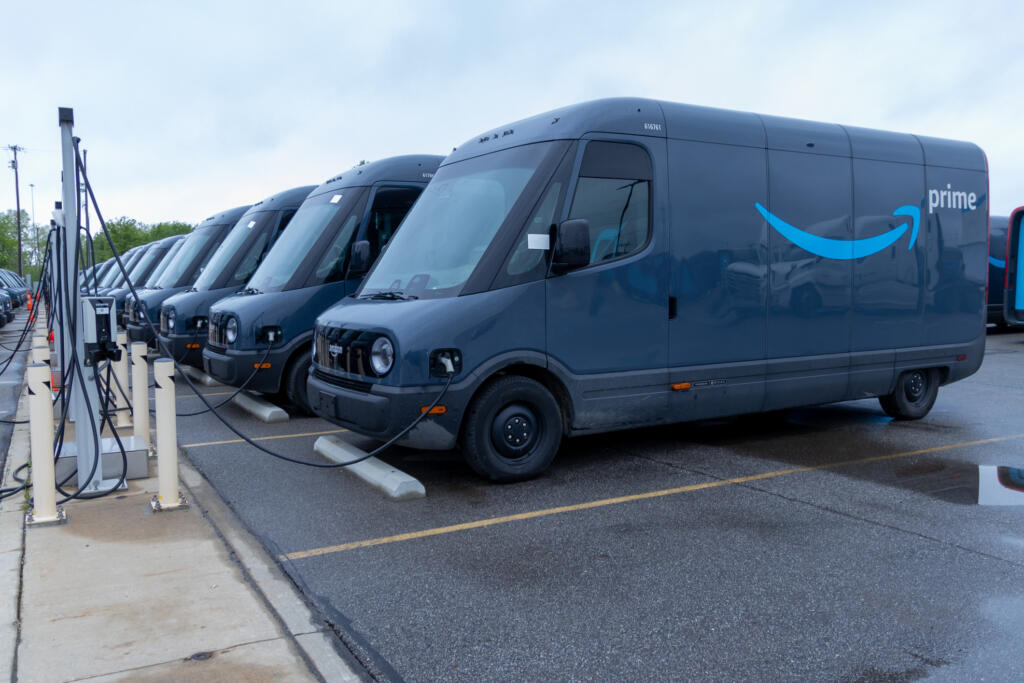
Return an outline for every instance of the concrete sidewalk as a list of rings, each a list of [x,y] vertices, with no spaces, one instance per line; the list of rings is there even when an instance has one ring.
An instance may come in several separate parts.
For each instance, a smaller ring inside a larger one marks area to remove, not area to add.
[[[131,480],[127,489],[101,499],[64,504],[70,522],[64,526],[24,527],[25,498],[19,495],[0,504],[0,680],[27,681],[81,680],[358,681],[335,635],[311,613],[301,596],[200,475],[181,458],[181,490],[192,506],[186,510],[152,513],[149,502],[157,489],[155,460],[150,462],[151,478]],[[12,471],[28,459],[29,426],[16,426],[2,479],[4,487],[13,485]],[[27,403],[23,398],[17,415],[27,420]]]

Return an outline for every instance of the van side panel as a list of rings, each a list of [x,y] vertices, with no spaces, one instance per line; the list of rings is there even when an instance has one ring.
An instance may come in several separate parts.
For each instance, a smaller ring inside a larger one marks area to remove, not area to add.
[[[672,273],[671,294],[677,298],[677,315],[669,324],[669,357],[670,381],[696,383],[718,381],[722,384],[699,385],[699,389],[673,392],[670,401],[673,419],[696,419],[729,413],[755,412],[761,409],[764,394],[765,316],[767,289],[767,223],[753,208],[756,202],[766,204],[768,192],[766,156],[764,148],[669,140],[669,179],[672,199],[671,230]]]
[[[767,376],[765,410],[841,400],[846,396],[849,355],[853,268],[852,261],[818,255],[798,246],[774,229],[769,229],[769,292],[767,322]],[[794,227],[820,237],[848,241],[853,238],[852,224],[851,165],[849,157],[771,150],[769,154],[769,211]]]
[[[903,229],[901,237],[883,250],[854,260],[853,314],[851,321],[851,374],[847,397],[852,399],[888,393],[894,379],[894,349],[918,346],[924,342],[921,327],[924,304],[921,284],[926,250],[922,233],[913,234],[913,218],[897,212],[907,205],[919,208],[924,195],[924,169],[922,165],[853,159],[854,233],[856,239],[865,239]]]
[[[943,167],[927,166],[926,173],[928,192],[953,190],[971,193],[976,197],[975,209],[926,208],[922,216],[922,228],[927,247],[925,285],[925,314],[922,332],[927,343],[933,345],[970,342],[984,333],[985,311],[985,285],[987,278],[988,210],[986,174],[980,172]]]

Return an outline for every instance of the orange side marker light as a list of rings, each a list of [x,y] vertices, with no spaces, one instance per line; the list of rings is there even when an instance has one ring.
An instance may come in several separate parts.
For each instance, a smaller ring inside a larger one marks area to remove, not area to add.
[[[429,409],[429,414],[438,415],[445,414],[447,410],[446,406],[440,405],[431,408],[429,406],[425,406],[421,407],[421,413],[427,413]]]

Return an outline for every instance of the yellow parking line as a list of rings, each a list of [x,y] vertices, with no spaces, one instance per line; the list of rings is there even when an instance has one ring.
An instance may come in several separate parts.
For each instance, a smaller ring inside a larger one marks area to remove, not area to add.
[[[206,393],[202,393],[202,396],[207,397],[228,395],[236,392],[233,390],[231,391],[212,392]],[[189,392],[177,395],[175,399],[180,400],[186,398],[197,398],[196,394],[190,391]]]
[[[258,441],[315,436],[342,433],[350,430],[342,428],[322,431],[254,437],[250,437],[252,441]],[[244,439],[229,439],[225,440],[193,443],[180,445],[181,448],[197,447],[243,443]]]
[[[1024,434],[1013,435],[952,444],[892,454],[844,461],[820,465],[789,468],[764,473],[610,498],[486,519],[383,537],[288,553],[278,556],[283,560],[295,560],[367,547],[405,541],[553,515],[684,493],[808,472],[889,460],[979,445],[1022,438]]]

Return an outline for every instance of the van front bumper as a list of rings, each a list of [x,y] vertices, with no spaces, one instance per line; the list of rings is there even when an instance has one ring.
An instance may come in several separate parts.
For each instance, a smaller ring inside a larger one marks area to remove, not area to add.
[[[153,341],[155,337],[152,330],[148,325],[144,325],[137,323],[128,323],[127,328],[127,334],[130,341],[137,342],[144,342],[149,344]]]
[[[246,385],[246,389],[269,394],[277,393],[280,388],[282,373],[293,348],[289,346],[278,349],[272,349],[268,356],[266,350],[243,350],[214,348],[208,345],[202,351],[202,365],[205,372],[216,380],[231,386],[239,387],[252,376],[257,362],[269,363],[270,367],[258,371]]]
[[[353,383],[354,388],[339,385],[338,381],[313,367],[309,376],[307,386],[307,397],[314,412],[322,418],[359,434],[386,441],[401,432],[420,415],[423,408],[432,404],[441,392],[442,384],[422,387],[396,387],[378,384],[364,385]],[[439,404],[445,407],[445,413],[427,416],[397,443],[404,446],[432,450],[448,450],[455,447],[463,413],[471,395],[470,387],[452,384]]]
[[[158,334],[161,343],[178,363],[184,363],[203,370],[202,352],[206,339],[205,334],[165,334]]]

